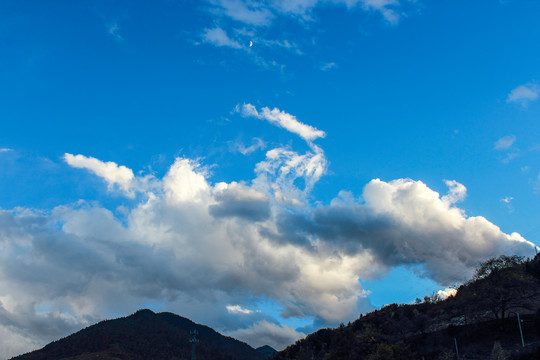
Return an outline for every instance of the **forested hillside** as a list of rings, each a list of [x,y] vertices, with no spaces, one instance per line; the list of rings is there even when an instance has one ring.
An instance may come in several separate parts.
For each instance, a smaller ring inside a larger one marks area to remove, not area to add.
[[[516,256],[503,256],[489,260],[479,266],[473,279],[459,287],[456,295],[440,302],[436,296],[426,297],[422,303],[403,305],[392,304],[361,317],[353,322],[334,329],[322,329],[308,336],[278,354],[276,360],[294,359],[299,360],[322,359],[328,360],[353,359],[457,359],[457,350],[461,359],[529,359],[540,358],[540,255],[529,261]],[[525,346],[522,345],[517,317],[520,313],[521,327]]]
[[[149,310],[141,310],[128,317],[100,322],[65,338],[54,342],[39,350],[13,358],[13,360],[79,360],[94,359],[109,360],[124,359],[135,360],[168,359],[172,360],[191,359],[192,346],[190,342],[191,336],[190,331],[197,330],[200,341],[196,346],[196,356],[198,360],[263,360],[265,356],[248,345],[232,338],[224,336],[208,327],[194,323],[190,320],[171,313],[162,313],[156,314]]]

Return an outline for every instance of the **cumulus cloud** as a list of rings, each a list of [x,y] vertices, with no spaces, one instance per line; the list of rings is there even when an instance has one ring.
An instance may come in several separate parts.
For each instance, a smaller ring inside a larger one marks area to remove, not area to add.
[[[538,97],[539,89],[537,85],[533,83],[529,83],[524,85],[521,85],[515,88],[508,94],[506,102],[509,103],[516,103],[520,104],[525,107],[531,102],[536,100]]]
[[[307,141],[312,141],[318,138],[322,138],[326,136],[326,133],[311,126],[298,121],[295,116],[275,108],[271,110],[267,107],[263,107],[259,112],[254,105],[247,103],[249,104],[243,104],[241,111],[242,115],[246,117],[251,116],[266,120],[287,130],[298,135]]]
[[[517,138],[513,135],[507,135],[497,140],[494,144],[494,149],[497,150],[504,150],[508,149],[513,145]]]
[[[214,194],[217,204],[209,205],[209,210],[210,214],[216,217],[238,217],[253,221],[267,220],[270,216],[270,205],[268,197],[263,193],[245,185],[233,182],[231,184],[221,183],[216,184]]]
[[[207,182],[205,170],[201,168],[199,163],[186,158],[178,158],[170,168],[163,180],[163,189],[168,203],[177,204],[189,202],[202,202],[207,199],[210,186]]]
[[[345,194],[333,200],[330,206],[316,208],[309,216],[290,218],[283,229],[294,232],[295,238],[316,239],[331,242],[346,254],[356,254],[364,251],[374,256],[374,263],[389,267],[407,264],[422,264],[425,275],[444,285],[466,280],[472,275],[476,266],[485,259],[504,253],[529,254],[533,245],[516,233],[505,234],[498,227],[482,217],[467,217],[463,211],[421,182],[408,179],[400,179],[387,182],[376,179],[366,185],[362,197],[364,202],[355,201]],[[450,197],[455,199],[451,187]]]
[[[436,296],[438,300],[442,301],[447,299],[447,298],[455,296],[457,293],[457,289],[453,288],[445,288],[447,289],[439,290],[436,295]]]
[[[139,195],[119,218],[110,210],[92,202],[62,205],[50,210],[13,209],[0,211],[0,346],[6,357],[16,355],[21,349],[30,350],[103,318],[124,315],[150,303],[158,304],[160,309],[176,312],[246,341],[255,346],[266,344],[281,348],[305,335],[282,323],[285,318],[307,318],[326,326],[353,319],[361,312],[370,309],[360,280],[375,278],[397,265],[419,265],[427,276],[445,286],[467,279],[481,260],[501,254],[531,255],[534,246],[516,233],[507,234],[483,217],[469,217],[456,204],[466,196],[466,187],[455,181],[446,181],[450,192],[442,196],[420,181],[401,179],[391,181],[371,180],[359,197],[343,191],[328,204],[312,205],[310,192],[328,167],[323,150],[308,141],[309,150],[303,154],[286,147],[271,148],[256,166],[254,178],[249,182],[211,182],[207,171],[200,161],[178,157],[162,178],[147,178],[124,166],[82,155],[66,154],[64,158],[70,166],[88,170],[106,181],[108,187],[118,187],[125,196]],[[253,297],[273,302],[281,311],[281,320],[249,309]],[[318,129],[300,123],[292,115],[288,128],[278,121],[272,122],[306,138]],[[5,343],[11,339],[22,346],[18,347]]]
[[[463,201],[465,199],[467,190],[464,185],[454,180],[445,180],[445,184],[449,187],[449,193],[442,197],[442,201],[450,205]]]
[[[119,166],[113,162],[104,162],[95,158],[82,155],[74,155],[67,153],[64,156],[64,160],[71,166],[77,168],[83,168],[92,172],[96,175],[102,178],[107,182],[110,189],[117,186],[126,193],[131,194],[132,192],[132,181],[134,177],[133,171],[124,166]]]

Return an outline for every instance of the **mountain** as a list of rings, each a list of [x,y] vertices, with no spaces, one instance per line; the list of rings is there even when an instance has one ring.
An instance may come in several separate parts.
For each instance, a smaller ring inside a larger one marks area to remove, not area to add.
[[[540,359],[540,253],[531,261],[515,256],[503,256],[489,260],[480,265],[473,279],[459,287],[456,295],[443,301],[438,300],[436,295],[419,300],[417,304],[397,305],[393,304],[368,314],[347,325],[342,324],[337,329],[321,329],[275,355],[274,360],[304,360],[321,359],[328,360],[361,359],[374,360],[394,359],[398,360],[427,359],[457,359],[456,346],[460,359]],[[525,347],[522,345],[517,316],[519,312]]]
[[[255,350],[262,354],[266,358],[270,358],[276,354],[277,352],[276,350],[271,347],[267,345],[263,345]]]
[[[172,359],[170,360],[191,359],[192,345],[190,331],[197,330],[199,341],[196,345],[196,360],[255,360],[264,359],[265,355],[257,351],[247,344],[230,337],[223,336],[209,327],[197,324],[190,320],[171,313],[155,313],[149,310],[140,310],[130,316],[113,320],[106,320],[82,330],[67,337],[51,343],[41,349],[13,358],[12,360],[85,360],[89,359],[112,360],[126,359],[133,360]]]

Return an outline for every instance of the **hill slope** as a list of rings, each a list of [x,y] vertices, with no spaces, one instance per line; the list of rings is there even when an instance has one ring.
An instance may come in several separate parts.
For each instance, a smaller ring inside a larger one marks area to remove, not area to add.
[[[481,264],[474,279],[459,288],[456,296],[439,302],[435,296],[425,298],[423,303],[404,305],[393,304],[366,315],[353,322],[334,329],[322,329],[299,341],[276,355],[275,360],[304,360],[319,359],[330,360],[353,359],[456,359],[456,342],[461,359],[540,359],[540,273],[540,255],[531,261],[524,261],[520,258],[503,256]],[[519,311],[526,347],[522,347],[520,333],[516,316]]]
[[[225,337],[207,326],[199,325],[187,319],[171,313],[162,313],[156,314],[149,310],[140,310],[133,315],[119,319],[103,321],[62,339],[52,343],[39,350],[13,358],[13,360],[79,360],[96,359],[107,360],[128,359],[132,360],[171,359],[191,359],[190,331],[197,330],[200,341],[196,347],[197,360],[257,360],[265,358],[262,354],[246,344],[230,337]]]

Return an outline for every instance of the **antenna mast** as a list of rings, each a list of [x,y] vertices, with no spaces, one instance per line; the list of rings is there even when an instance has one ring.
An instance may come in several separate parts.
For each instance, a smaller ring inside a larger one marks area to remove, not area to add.
[[[190,339],[190,343],[192,343],[192,355],[191,360],[196,360],[196,350],[195,352],[196,344],[199,342],[198,337],[198,331],[194,329],[190,331],[190,335],[192,335],[192,338]]]

